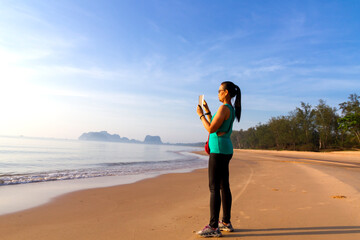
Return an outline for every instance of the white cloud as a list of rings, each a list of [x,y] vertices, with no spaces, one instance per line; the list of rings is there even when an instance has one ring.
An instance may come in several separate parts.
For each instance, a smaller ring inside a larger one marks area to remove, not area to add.
[[[259,67],[244,69],[246,70],[242,71],[241,75],[248,76],[252,76],[258,74],[270,72],[273,72],[284,69],[284,66],[278,65],[272,65],[268,66]]]

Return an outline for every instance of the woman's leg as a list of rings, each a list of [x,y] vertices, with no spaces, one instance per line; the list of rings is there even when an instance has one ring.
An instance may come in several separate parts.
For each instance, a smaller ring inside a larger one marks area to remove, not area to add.
[[[223,219],[222,219],[224,223],[230,223],[231,213],[232,199],[232,195],[230,190],[229,177],[229,163],[232,157],[232,154],[227,154],[222,157],[221,171],[221,178],[220,182],[221,194],[221,199],[223,211]]]
[[[221,164],[220,157],[221,158],[220,154],[217,154],[211,153],[209,159],[208,174],[209,178],[210,200],[210,221],[209,225],[213,228],[217,228],[218,226],[219,215],[221,203],[220,191],[220,187],[221,175],[220,177],[221,169],[220,162]]]

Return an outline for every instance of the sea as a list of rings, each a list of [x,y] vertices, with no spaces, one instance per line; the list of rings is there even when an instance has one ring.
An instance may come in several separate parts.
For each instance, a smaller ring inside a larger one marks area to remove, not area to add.
[[[203,148],[174,145],[161,145],[92,141],[48,139],[21,137],[0,137],[0,214],[8,213],[32,207],[50,201],[50,199],[67,192],[96,187],[102,187],[125,184],[168,173],[189,172],[196,169],[207,167],[207,158],[191,152],[203,150]],[[34,201],[29,201],[30,197],[23,201],[24,197],[20,196],[25,194],[33,195]]]

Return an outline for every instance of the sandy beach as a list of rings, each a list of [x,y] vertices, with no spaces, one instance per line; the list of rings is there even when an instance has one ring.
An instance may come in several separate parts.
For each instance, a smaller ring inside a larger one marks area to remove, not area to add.
[[[222,234],[224,238],[235,239],[343,239],[360,239],[360,152],[338,152],[324,153],[246,150],[236,150],[230,165],[230,181],[233,198],[232,219],[235,232]],[[202,169],[187,173],[168,174],[125,185],[79,191],[63,195],[44,205],[16,213],[0,216],[0,240],[20,239],[98,239],[197,239],[195,231],[201,230],[208,222],[209,214],[209,194],[207,178],[207,169]]]

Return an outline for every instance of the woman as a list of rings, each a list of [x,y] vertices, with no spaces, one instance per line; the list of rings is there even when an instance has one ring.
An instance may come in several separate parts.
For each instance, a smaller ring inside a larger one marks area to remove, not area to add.
[[[241,95],[240,88],[232,82],[227,81],[220,84],[218,95],[219,101],[223,103],[219,108],[213,118],[206,102],[204,100],[204,104],[205,115],[200,105],[197,108],[197,112],[206,130],[210,133],[209,140],[210,153],[208,169],[210,194],[210,222],[205,228],[197,233],[199,235],[203,237],[219,237],[222,235],[220,231],[234,231],[230,220],[231,212],[232,197],[229,184],[229,163],[233,154],[233,148],[230,136],[232,132],[232,127],[235,116],[239,122],[240,121],[241,111]],[[221,202],[223,209],[223,216],[222,221],[219,221],[219,217]],[[231,103],[231,99],[235,97],[235,110]],[[208,119],[204,117],[208,115]]]

